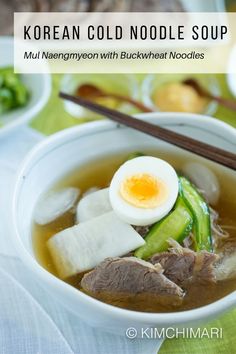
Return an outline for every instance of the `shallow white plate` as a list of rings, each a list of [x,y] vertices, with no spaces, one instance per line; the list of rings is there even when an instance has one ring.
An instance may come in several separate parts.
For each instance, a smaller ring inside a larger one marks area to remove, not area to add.
[[[4,134],[14,128],[26,123],[32,119],[44,106],[48,100],[51,92],[51,78],[49,74],[22,74],[22,80],[28,88],[31,94],[30,100],[26,106],[18,109],[13,110],[4,114],[0,116],[0,136]],[[13,37],[0,37],[0,67],[14,66],[14,42]]]

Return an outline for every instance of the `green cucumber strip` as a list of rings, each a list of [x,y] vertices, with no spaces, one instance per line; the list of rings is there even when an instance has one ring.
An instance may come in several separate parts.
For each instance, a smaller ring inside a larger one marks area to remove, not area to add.
[[[195,241],[195,245],[196,251],[205,250],[211,252],[213,251],[212,245],[211,228],[210,213],[208,205],[204,199],[197,190],[191,183],[189,180],[184,177],[180,177],[180,192],[186,204],[190,210],[193,216],[193,220],[194,224],[193,226],[193,230]]]
[[[153,225],[145,238],[146,243],[135,251],[134,255],[137,257],[145,260],[149,258],[153,255],[160,252],[166,251],[170,247],[167,240],[171,238],[179,242],[182,242],[184,238],[188,236],[192,229],[193,223],[193,219],[191,214],[181,197],[178,197],[176,204],[175,209],[171,212],[164,218],[160,221]]]

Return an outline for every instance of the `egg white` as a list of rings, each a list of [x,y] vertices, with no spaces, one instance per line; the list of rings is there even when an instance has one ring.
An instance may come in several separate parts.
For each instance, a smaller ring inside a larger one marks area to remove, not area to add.
[[[133,159],[126,162],[117,170],[112,179],[109,189],[109,196],[112,207],[116,214],[124,221],[130,224],[138,226],[144,226],[152,224],[160,220],[170,212],[174,205],[178,196],[179,186],[178,177],[174,169],[170,164],[163,160],[158,158],[146,156],[142,156]],[[152,208],[142,208],[132,205],[123,199],[120,193],[120,188],[123,181],[130,177],[140,173],[150,174],[165,183],[168,193],[166,200],[159,206]]]

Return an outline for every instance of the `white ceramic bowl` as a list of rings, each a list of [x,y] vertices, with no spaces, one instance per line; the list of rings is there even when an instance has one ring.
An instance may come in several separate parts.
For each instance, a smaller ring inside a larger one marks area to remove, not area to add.
[[[131,311],[105,304],[90,297],[81,292],[47,272],[36,260],[32,247],[31,237],[32,215],[35,205],[40,195],[46,190],[57,180],[68,172],[90,160],[94,160],[98,157],[123,151],[132,151],[146,149],[160,148],[180,154],[188,154],[182,150],[136,131],[124,127],[120,127],[106,120],[87,124],[60,132],[45,140],[34,149],[25,160],[19,172],[14,192],[13,209],[13,215],[14,235],[13,242],[20,257],[32,273],[36,281],[42,284],[52,295],[52,301],[57,299],[67,308],[90,324],[115,333],[124,333],[128,327],[134,327],[138,330],[148,327],[191,326],[210,319],[236,304],[236,291],[214,303],[194,310],[172,313],[146,313]],[[228,150],[236,152],[236,130],[225,124],[212,118],[201,116],[185,114],[154,113],[138,116],[157,124]]]
[[[236,97],[236,73],[235,69],[236,53],[236,46],[234,46],[232,50],[229,58],[228,67],[227,82],[229,87],[232,94]]]
[[[48,74],[22,74],[22,80],[31,93],[30,99],[26,106],[8,112],[0,116],[0,122],[4,124],[0,128],[0,136],[4,134],[8,131],[21,125],[31,120],[44,106],[48,100],[51,92],[51,76]],[[14,42],[13,37],[0,37],[0,67],[14,66]],[[40,66],[39,69],[40,72]]]

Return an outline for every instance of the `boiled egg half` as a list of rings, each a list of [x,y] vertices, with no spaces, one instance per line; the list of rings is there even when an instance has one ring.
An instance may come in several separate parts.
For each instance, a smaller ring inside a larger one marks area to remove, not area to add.
[[[178,195],[179,184],[177,175],[174,169],[170,164],[163,160],[158,158],[147,156],[143,156],[132,159],[126,162],[117,170],[112,179],[109,189],[109,196],[111,205],[116,214],[124,221],[130,224],[138,226],[143,226],[152,224],[160,220],[170,212],[174,205]]]

